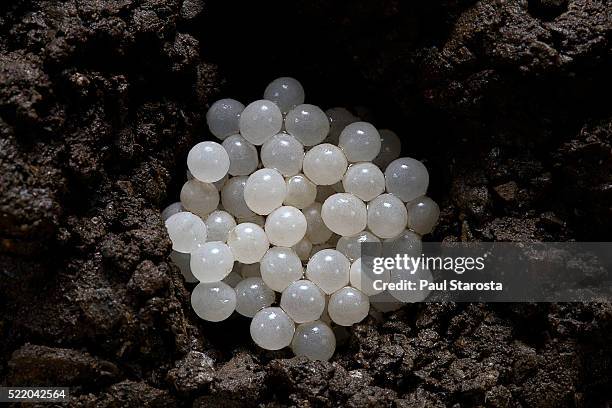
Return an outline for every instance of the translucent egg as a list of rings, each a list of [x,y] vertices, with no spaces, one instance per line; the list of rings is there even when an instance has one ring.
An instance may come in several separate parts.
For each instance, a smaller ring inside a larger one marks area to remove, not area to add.
[[[173,215],[164,222],[169,236],[172,242],[172,247],[175,251],[183,253],[189,253],[196,249],[201,244],[207,241],[207,228],[204,222],[196,215],[190,212],[185,211]]]
[[[292,350],[296,356],[305,356],[311,360],[327,361],[333,356],[336,346],[336,340],[335,335],[331,328],[321,320],[312,322],[304,323],[297,326],[291,345]]]
[[[304,147],[296,138],[288,134],[280,133],[267,140],[263,145],[261,151],[261,158],[262,162],[265,167],[275,169],[285,176],[292,176],[298,174],[302,169],[302,164],[304,156]]]
[[[268,250],[260,262],[260,268],[261,276],[266,285],[275,291],[280,292],[284,291],[290,284],[302,278],[303,274],[303,266],[296,252],[290,248],[274,247]]]
[[[171,216],[177,213],[181,212],[185,210],[181,203],[182,202],[176,202],[169,205],[162,211],[161,216],[163,221],[165,221]],[[316,193],[316,186],[315,188],[315,195]]]
[[[268,100],[258,100],[248,105],[243,111],[240,117],[239,128],[240,126],[240,133],[246,140],[255,145],[262,145],[267,140],[276,134],[280,132],[283,124],[283,117],[281,112],[277,105]]]
[[[344,190],[349,193],[353,194],[362,200],[368,202],[384,192],[385,188],[385,178],[383,172],[375,165],[368,162],[363,163],[357,163],[349,166],[344,176],[342,183]]]
[[[198,143],[189,151],[187,159],[187,165],[192,175],[200,181],[210,183],[220,180],[227,174],[230,164],[230,159],[225,149],[219,143],[207,141]]]
[[[317,106],[309,104],[302,104],[289,111],[285,119],[285,127],[288,133],[292,135],[305,146],[313,146],[322,142],[328,135],[330,127],[329,120],[325,113]]]
[[[253,277],[242,280],[238,283],[235,288],[237,298],[236,311],[241,314],[247,317],[252,317],[260,310],[271,305],[275,300],[275,294],[273,290],[266,286],[262,279],[257,277]]]
[[[318,185],[331,185],[341,180],[345,174],[348,164],[347,160],[341,149],[336,146],[329,144],[322,144],[312,147],[306,154],[303,163],[303,172],[312,182]]]
[[[398,254],[403,255],[405,254],[413,256],[419,256],[422,252],[422,244],[421,237],[413,231],[406,229],[397,236],[389,239],[384,239],[383,252],[382,256],[389,257],[393,257]]]
[[[289,77],[280,77],[271,82],[266,88],[264,92],[264,99],[274,102],[280,109],[283,113],[287,113],[294,107],[303,103],[305,98],[305,94],[304,89],[300,83],[300,82],[293,78]]]
[[[370,243],[377,246],[378,250],[370,251],[374,255],[380,254],[380,249],[382,246],[380,239],[370,232],[368,231],[362,231],[357,234],[352,236],[346,236],[340,237],[335,248],[345,255],[351,262],[361,257],[361,244],[366,243]]]
[[[305,176],[302,174],[298,174],[290,177],[286,180],[287,192],[284,202],[285,205],[289,205],[301,209],[305,208],[314,202],[317,194],[317,186],[313,183]]]
[[[229,178],[229,174],[226,174],[223,178],[217,181],[212,183],[216,188],[219,192],[221,191],[224,186],[226,182]],[[191,178],[193,178],[192,176]]]
[[[287,314],[280,307],[268,307],[261,310],[255,314],[250,325],[250,330],[251,336],[255,343],[262,348],[268,350],[278,350],[290,345],[295,331],[295,324]]]
[[[335,249],[323,249],[312,256],[307,265],[306,272],[306,277],[317,285],[325,293],[330,294],[343,287],[349,283],[349,277],[350,263],[344,255]]]
[[[191,252],[190,267],[193,274],[200,282],[215,282],[223,280],[233,269],[234,259],[232,252],[228,246],[221,242],[216,241],[205,243]]]
[[[286,184],[284,179],[280,173],[273,169],[264,168],[257,171],[250,175],[246,183],[244,190],[244,199],[249,208],[256,213],[262,215],[267,215],[277,208],[281,206],[286,196]]]
[[[386,186],[387,192],[391,193],[398,197],[405,202],[411,201],[425,194],[427,190],[429,182],[429,175],[425,166],[419,161],[412,158],[405,157],[397,159],[390,163],[385,172]]]
[[[307,222],[307,227],[306,236],[312,244],[320,244],[325,242],[332,236],[332,232],[325,224],[321,216],[321,212],[322,204],[316,202],[302,210]]]
[[[309,259],[312,248],[312,244],[308,238],[304,237],[303,239],[292,247],[292,248],[296,253],[298,255],[299,259],[303,261],[307,261]]]
[[[216,282],[212,283],[199,283],[193,290],[191,298],[191,303],[194,310],[199,317],[205,320],[213,322],[217,322],[225,320],[232,314],[236,307],[236,294],[233,288],[222,282]]]
[[[440,210],[438,204],[430,198],[425,196],[422,196],[406,204],[408,215],[408,228],[409,228],[422,235],[432,232],[438,220],[440,214]]]
[[[246,264],[250,264],[259,262],[265,254],[269,247],[269,241],[263,229],[255,224],[251,223],[243,223],[238,225],[228,233],[228,239],[227,244],[230,248],[234,256],[236,261]]]
[[[194,213],[203,218],[216,209],[219,203],[219,192],[213,184],[201,182],[195,179],[185,182],[180,193],[180,197],[183,207],[189,211]]]
[[[213,212],[207,217],[206,222],[208,235],[207,236],[208,241],[217,241],[226,242],[229,231],[233,229],[236,225],[236,222],[232,215],[225,211],[219,210]]]
[[[257,169],[259,163],[257,150],[255,146],[239,135],[237,134],[228,137],[223,141],[222,145],[227,152],[230,160],[230,164],[228,173],[233,176],[249,175]]]
[[[392,238],[398,235],[405,229],[407,221],[407,212],[405,207],[401,200],[391,194],[383,194],[369,202],[367,213],[367,225],[371,232],[381,238]]]
[[[328,305],[328,312],[331,319],[337,324],[343,326],[350,326],[361,321],[366,318],[369,312],[369,300],[367,296],[357,289],[350,287],[344,287],[331,295]]]
[[[409,281],[416,282],[416,286],[415,290],[406,290],[398,288],[398,289],[389,290],[389,293],[395,298],[404,303],[411,303],[420,302],[426,299],[430,292],[428,288],[420,289],[419,281],[424,280],[432,283],[432,274],[427,268],[419,267],[416,271],[393,268],[390,271],[390,283],[394,283],[397,284],[404,281]]]
[[[206,115],[206,119],[209,129],[213,135],[222,140],[223,140],[229,136],[239,132],[239,121],[241,113],[244,109],[244,105],[238,101],[231,99],[221,99],[212,104]]]
[[[238,264],[239,266],[238,270],[242,278],[257,277],[261,277],[260,269],[260,265],[259,263],[256,263],[252,264]]]
[[[364,266],[360,257],[352,263],[350,270],[350,282],[351,286],[359,290],[368,296],[372,296],[382,292],[381,287],[378,282],[374,284],[375,281],[380,280],[380,283],[388,283],[390,278],[390,273],[386,269],[380,273],[375,273],[372,267],[366,271],[367,270],[362,270],[363,266]]]
[[[271,244],[277,246],[290,247],[298,243],[305,235],[307,228],[307,222],[302,212],[297,208],[289,206],[281,206],[269,214],[265,223],[265,231]]]
[[[356,234],[365,229],[367,222],[367,209],[365,203],[353,195],[348,193],[336,193],[328,198],[322,206],[321,212],[321,216],[325,224],[329,229],[337,234],[344,236],[351,236]]]
[[[299,280],[290,284],[282,293],[280,304],[281,308],[290,316],[295,323],[303,323],[313,321],[319,319],[325,307],[325,297],[322,291],[312,282],[308,280]]]
[[[381,140],[378,131],[374,126],[367,122],[355,122],[345,127],[342,131],[339,138],[339,147],[341,147],[349,162],[371,161],[379,154],[381,147]]]
[[[344,128],[350,124],[358,121],[359,119],[346,109],[341,107],[337,107],[335,108],[331,108],[326,111],[326,113],[330,121],[330,129],[329,134],[326,140],[327,143],[338,145],[339,139],[340,134]]]
[[[223,208],[238,219],[243,219],[251,217],[255,215],[248,206],[244,198],[244,191],[248,177],[244,176],[230,178],[227,182],[226,182],[221,191],[221,201]]]
[[[381,168],[386,168],[391,162],[399,157],[401,153],[401,142],[397,134],[390,130],[386,129],[378,129],[381,139],[381,148],[380,152],[373,162]]]
[[[190,253],[181,253],[173,250],[170,255],[170,258],[174,264],[178,267],[187,283],[194,283],[198,282],[198,280],[191,271],[190,266]]]

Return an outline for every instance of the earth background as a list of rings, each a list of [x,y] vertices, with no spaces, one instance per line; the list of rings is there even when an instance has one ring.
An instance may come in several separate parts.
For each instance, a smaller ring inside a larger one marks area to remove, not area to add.
[[[193,144],[209,137],[204,118],[208,105],[223,96],[247,102],[260,98],[268,81],[287,74],[303,82],[307,102],[324,107],[345,106],[380,128],[391,128],[402,138],[404,154],[423,160],[431,171],[430,195],[442,205],[441,221],[430,240],[567,241],[609,241],[612,224],[612,5],[609,1],[568,0],[330,1],[271,1],[133,0],[21,1],[0,2],[0,385],[70,386],[69,406],[184,406],[207,407],[257,406],[538,407],[566,406],[607,407],[612,403],[612,305],[601,304],[415,304],[388,315],[382,323],[371,318],[355,326],[329,363],[292,358],[290,351],[266,352],[255,347],[248,336],[248,320],[236,316],[220,324],[207,324],[198,319],[189,306],[190,289],[168,258],[171,248],[159,211],[175,199],[185,178],[185,155]]]

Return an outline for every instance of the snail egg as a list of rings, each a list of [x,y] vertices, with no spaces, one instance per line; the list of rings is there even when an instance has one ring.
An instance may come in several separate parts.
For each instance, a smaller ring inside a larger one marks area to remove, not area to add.
[[[407,220],[407,212],[405,207],[401,200],[391,194],[383,194],[369,202],[367,213],[367,225],[371,232],[381,238],[391,238],[395,237],[403,231],[406,226]]]
[[[423,163],[413,158],[404,157],[395,160],[390,163],[385,171],[386,188],[388,192],[395,195],[405,202],[411,201],[425,194],[427,190],[429,182],[429,175],[427,170]]]
[[[216,187],[210,183],[201,182],[195,179],[185,182],[180,193],[181,202],[184,208],[202,217],[206,216],[217,208],[219,203],[219,193]]]
[[[280,304],[281,308],[291,317],[294,322],[301,323],[310,322],[319,319],[325,307],[325,298],[323,294],[316,284],[308,280],[299,280],[290,284],[282,293]]]
[[[290,177],[286,180],[287,192],[284,202],[285,205],[289,205],[301,209],[305,208],[314,202],[317,194],[317,186],[310,181],[307,177],[302,174],[298,174]]]
[[[299,259],[303,261],[307,261],[309,259],[312,248],[312,244],[308,238],[304,237],[303,239],[292,247],[292,248],[296,253],[298,255]]]
[[[302,164],[304,156],[304,147],[296,138],[288,134],[281,133],[274,136],[264,143],[261,150],[261,159],[264,166],[268,168],[276,169],[284,176],[294,176],[302,170]]]
[[[172,247],[175,251],[183,253],[189,253],[196,249],[199,245],[204,243],[207,238],[207,228],[204,222],[196,215],[190,212],[185,211],[173,215],[164,222],[169,236],[172,242]]]
[[[236,134],[229,137],[223,141],[222,145],[227,152],[230,160],[230,165],[228,171],[231,176],[249,175],[255,171],[259,163],[258,155],[256,147],[240,135]]]
[[[344,287],[331,295],[328,305],[328,312],[331,319],[337,324],[343,326],[350,326],[363,320],[368,315],[370,303],[368,297],[363,293],[357,289],[350,287]]]
[[[370,232],[368,231],[362,231],[354,236],[346,236],[340,237],[335,248],[342,253],[351,261],[355,261],[356,259],[361,257],[361,243],[371,243],[377,246],[376,254],[380,253],[380,249],[382,246],[380,239]]]
[[[312,244],[320,244],[326,242],[331,237],[333,233],[324,223],[321,214],[322,204],[315,202],[303,210],[303,213],[307,221],[307,227],[306,236]]]
[[[350,269],[350,282],[351,286],[359,290],[368,296],[373,296],[383,291],[375,288],[374,281],[379,280],[383,283],[388,283],[390,278],[390,274],[388,270],[385,269],[381,274],[374,273],[373,269],[364,270],[363,267],[368,267],[367,265],[363,265],[361,257],[353,262]],[[380,287],[377,283],[376,287]]]
[[[278,350],[290,345],[295,331],[295,324],[287,314],[280,307],[267,307],[256,313],[253,318],[250,325],[250,334],[255,343],[262,348],[268,350]]]
[[[349,166],[344,176],[342,183],[344,190],[349,193],[353,194],[364,201],[369,201],[373,199],[384,192],[385,188],[385,178],[383,172],[375,165],[368,162],[359,163]]]
[[[241,114],[239,123],[240,133],[245,139],[254,145],[262,145],[267,140],[276,134],[281,130],[283,122],[283,117],[281,112],[277,105],[268,100],[258,100],[248,105]]]
[[[237,298],[236,311],[241,314],[247,317],[252,317],[260,310],[271,305],[275,300],[275,294],[273,290],[266,286],[263,280],[258,277],[251,277],[240,281],[235,287],[236,294]]]
[[[252,223],[241,223],[229,232],[227,244],[230,248],[234,256],[236,261],[246,264],[250,264],[259,262],[265,254],[269,247],[269,241],[263,229],[257,225]]]
[[[236,225],[236,222],[232,215],[225,211],[219,210],[213,212],[206,218],[207,232],[207,239],[210,241],[217,241],[226,242],[228,234]]]
[[[285,127],[288,133],[292,135],[305,146],[313,146],[322,142],[328,135],[330,127],[329,120],[325,113],[317,106],[309,104],[301,104],[289,111],[285,119]]]
[[[220,281],[224,279],[232,270],[234,262],[234,257],[229,247],[221,242],[215,241],[213,242],[206,242],[192,252],[191,251],[190,267],[193,274],[199,281],[207,283]]]
[[[244,190],[244,199],[249,208],[256,213],[262,215],[270,214],[272,211],[281,206],[286,196],[286,182],[280,173],[273,169],[264,168],[255,172],[248,177]]]
[[[345,153],[346,157],[349,162],[371,161],[379,154],[381,147],[381,140],[378,131],[374,126],[367,122],[356,122],[350,124],[343,129],[339,138],[339,145]]]
[[[194,289],[191,296],[191,303],[194,310],[199,317],[205,320],[213,322],[217,322],[225,320],[232,314],[236,307],[236,294],[233,288],[222,282],[216,282],[212,283],[199,283]]]
[[[380,152],[373,162],[381,168],[385,168],[394,160],[398,158],[401,152],[401,142],[399,138],[396,133],[390,130],[386,129],[378,129],[381,139],[381,148]]]
[[[212,104],[206,115],[206,119],[209,129],[213,135],[222,140],[223,140],[229,136],[239,132],[239,122],[240,116],[245,107],[242,103],[233,99],[221,99]]]
[[[238,219],[245,219],[255,215],[248,206],[244,198],[244,191],[248,178],[245,176],[231,178],[226,182],[221,191],[221,201],[223,208]]]
[[[274,247],[268,250],[260,262],[260,270],[261,276],[266,285],[275,291],[280,292],[284,291],[291,283],[302,278],[303,274],[303,267],[300,259],[294,250],[290,248]]]
[[[339,141],[340,134],[344,128],[350,124],[358,121],[359,119],[346,109],[341,107],[334,108],[329,108],[326,112],[330,122],[330,130],[326,142],[337,145]]]
[[[343,287],[349,283],[349,277],[350,263],[344,255],[335,249],[323,249],[312,256],[307,265],[306,272],[306,277],[317,285],[322,290],[328,295]]]
[[[390,278],[389,283],[398,285],[398,289],[389,289],[389,293],[398,300],[404,303],[410,303],[421,302],[429,295],[430,291],[428,288],[420,289],[418,282],[425,280],[432,283],[433,278],[431,272],[427,269],[420,266],[416,270],[401,268],[392,268],[390,271]],[[409,290],[399,289],[399,284],[406,281],[416,282],[416,290]]]
[[[430,198],[426,196],[422,196],[406,204],[408,215],[408,228],[409,228],[422,235],[430,233],[436,225],[440,214],[440,210],[438,204]]]
[[[320,320],[312,322],[304,323],[297,326],[291,345],[292,350],[296,356],[305,356],[312,360],[328,361],[333,355],[336,347],[336,341],[335,334],[329,326]]]
[[[197,179],[204,182],[211,183],[222,179],[227,174],[230,164],[230,160],[227,152],[221,145],[215,142],[206,141],[197,144],[189,151],[187,159],[187,166],[192,175]]]
[[[305,155],[303,163],[303,172],[312,182],[318,185],[331,185],[341,180],[346,172],[348,164],[346,157],[340,148],[331,144],[319,144],[310,149]]]
[[[321,216],[326,226],[332,231],[339,235],[346,236],[351,236],[356,234],[365,229],[367,222],[367,211],[365,203],[353,195],[348,193],[336,193],[327,199],[322,206],[321,212]]]
[[[290,247],[298,243],[305,235],[307,228],[307,222],[302,212],[297,208],[289,206],[281,206],[269,214],[265,223],[265,231],[271,244],[278,246]]]
[[[305,94],[304,89],[300,83],[300,82],[293,78],[289,77],[281,77],[272,81],[266,88],[264,92],[264,99],[274,102],[284,114],[296,106],[303,103],[305,98]]]
[[[171,216],[175,214],[180,212],[185,211],[185,210],[181,202],[176,202],[169,205],[162,211],[161,216],[163,221],[165,221]],[[316,191],[316,186],[315,188],[315,193]]]

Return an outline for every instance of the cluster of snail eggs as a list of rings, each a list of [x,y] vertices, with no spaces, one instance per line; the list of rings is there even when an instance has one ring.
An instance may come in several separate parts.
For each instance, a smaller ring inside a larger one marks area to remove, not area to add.
[[[251,319],[250,331],[253,342],[266,350],[277,350],[290,346],[295,354],[327,361],[335,353],[336,341],[333,326],[350,326],[365,319],[377,299],[392,299],[397,303],[404,300],[401,295],[374,290],[370,276],[362,275],[361,244],[409,239],[409,245],[420,245],[420,236],[432,232],[439,215],[438,205],[425,195],[429,184],[428,171],[420,161],[407,157],[399,158],[402,143],[396,134],[363,121],[344,108],[331,108],[325,112],[315,105],[304,104],[305,95],[302,85],[294,78],[282,77],[271,82],[266,88],[262,99],[245,106],[234,99],[222,99],[212,104],[205,116],[210,132],[223,143],[204,141],[195,145],[187,155],[188,179],[180,191],[180,201],[169,205],[162,213],[173,248],[171,258],[181,271],[187,282],[196,283],[191,299],[193,309],[200,318],[213,322],[225,320],[236,312]],[[379,278],[384,282],[393,278],[387,270]]]

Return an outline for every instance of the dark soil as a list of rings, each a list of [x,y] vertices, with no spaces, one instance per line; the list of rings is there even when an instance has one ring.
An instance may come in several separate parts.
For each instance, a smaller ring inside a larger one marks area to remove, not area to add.
[[[405,153],[424,160],[432,174],[431,193],[444,210],[433,239],[460,240],[610,241],[612,192],[612,4],[604,0],[524,0],[371,1],[249,2],[182,0],[0,1],[0,383],[12,385],[60,385],[72,387],[70,406],[355,406],[437,407],[448,406],[608,406],[612,400],[612,307],[608,304],[446,304],[412,305],[388,316],[385,322],[367,321],[355,327],[330,363],[308,362],[284,352],[266,353],[250,344],[247,320],[236,317],[221,324],[203,324],[189,308],[189,289],[167,257],[171,247],[158,211],[176,198],[184,177],[186,151],[197,141],[209,137],[202,117],[209,103],[225,95],[247,102],[259,98],[267,82],[280,75],[296,76],[305,85],[308,101],[324,107],[348,106],[379,126],[394,129],[403,138]]]

